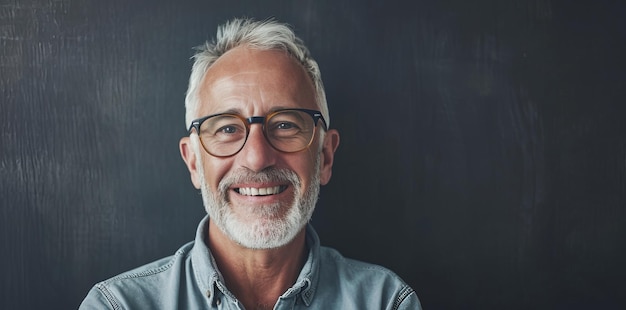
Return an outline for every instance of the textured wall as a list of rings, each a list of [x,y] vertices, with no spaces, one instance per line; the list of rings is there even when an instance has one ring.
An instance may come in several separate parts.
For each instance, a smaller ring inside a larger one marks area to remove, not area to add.
[[[391,267],[416,289],[426,309],[625,308],[626,234],[626,28],[625,6],[613,0],[578,4],[562,1],[236,1],[84,1],[74,0],[14,1],[0,0],[0,309],[76,308],[93,283],[171,253],[193,237],[197,223],[204,214],[199,194],[194,190],[178,151],[178,139],[185,134],[183,100],[193,47],[214,35],[216,25],[234,16],[274,17],[292,24],[321,64],[334,126],[343,134],[331,183],[323,189],[314,221],[324,244],[338,248],[344,255]]]

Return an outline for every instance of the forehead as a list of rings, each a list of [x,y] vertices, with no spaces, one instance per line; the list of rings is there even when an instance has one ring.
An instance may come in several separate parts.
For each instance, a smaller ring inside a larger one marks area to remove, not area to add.
[[[200,100],[199,115],[205,115],[227,111],[241,111],[241,113],[256,113],[267,112],[277,108],[298,108],[319,109],[315,100],[315,93],[313,83],[302,65],[285,51],[277,50],[259,50],[245,46],[241,46],[231,50],[220,57],[208,70],[202,82],[199,93]]]

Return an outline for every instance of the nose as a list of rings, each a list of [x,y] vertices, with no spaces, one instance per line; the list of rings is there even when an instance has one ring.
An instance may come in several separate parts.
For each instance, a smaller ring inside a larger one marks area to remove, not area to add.
[[[274,165],[276,160],[276,151],[268,142],[263,132],[262,124],[252,124],[250,127],[250,131],[244,146],[237,155],[237,159],[240,160],[241,165],[255,172],[259,172],[266,168]]]

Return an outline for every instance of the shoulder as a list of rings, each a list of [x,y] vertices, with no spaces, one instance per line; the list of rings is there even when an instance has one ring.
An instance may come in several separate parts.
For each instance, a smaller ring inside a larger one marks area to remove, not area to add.
[[[337,250],[326,247],[320,247],[320,275],[319,284],[322,287],[330,287],[346,296],[351,296],[354,302],[372,305],[376,304],[382,309],[420,309],[420,305],[415,291],[394,272],[387,268],[382,266],[344,257]]]
[[[142,299],[142,302],[150,302],[150,300],[158,300],[161,296],[163,289],[168,286],[167,283],[173,281],[177,281],[184,275],[191,248],[193,247],[193,241],[181,247],[173,256],[166,257],[142,266],[120,274],[116,276],[98,283],[94,285],[81,305],[79,309],[101,309],[105,306],[112,309],[124,309],[134,304],[133,299]]]
[[[190,254],[190,251],[193,246],[193,241],[179,248],[174,255],[160,259],[118,275],[114,277],[99,283],[96,286],[108,287],[113,286],[118,283],[132,281],[137,279],[139,284],[142,279],[153,278],[157,279],[168,272],[173,270],[173,266],[179,265],[184,263]]]
[[[400,284],[404,283],[402,279],[389,269],[382,266],[344,257],[341,253],[334,249],[326,247],[321,247],[320,252],[320,267],[324,272],[329,271],[333,271],[342,277],[348,277],[350,280],[365,281],[373,278]]]

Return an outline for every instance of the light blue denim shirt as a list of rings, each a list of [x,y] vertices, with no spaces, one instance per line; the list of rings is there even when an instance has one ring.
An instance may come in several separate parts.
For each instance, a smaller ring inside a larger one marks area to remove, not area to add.
[[[244,307],[228,289],[204,240],[208,227],[208,216],[200,222],[195,240],[181,247],[174,255],[127,272],[97,284],[90,291],[78,309],[244,309]],[[308,224],[307,229],[308,258],[294,285],[281,296],[273,309],[422,309],[415,291],[390,270],[383,267],[345,258],[334,249],[320,246],[319,238],[312,226]]]

